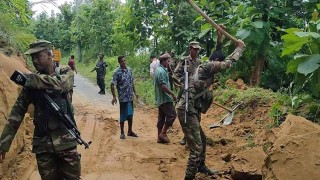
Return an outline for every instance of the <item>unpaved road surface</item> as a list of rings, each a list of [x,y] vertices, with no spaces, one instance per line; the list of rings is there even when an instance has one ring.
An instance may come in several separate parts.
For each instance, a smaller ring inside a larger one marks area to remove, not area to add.
[[[154,180],[173,179],[183,179],[188,154],[184,146],[179,145],[179,140],[182,136],[179,123],[176,121],[174,126],[169,133],[172,143],[168,145],[160,144],[156,143],[156,136],[157,132],[156,125],[156,110],[142,106],[135,108],[133,129],[139,136],[138,138],[128,137],[124,140],[119,139],[120,133],[118,119],[119,116],[118,105],[114,106],[111,105],[112,96],[110,94],[102,95],[98,95],[98,87],[87,79],[77,74],[75,77],[75,85],[73,98],[73,102],[75,110],[75,117],[83,139],[87,141],[93,141],[88,150],[78,145],[78,149],[82,157],[81,161],[82,165],[82,179],[86,180],[125,179],[150,179]],[[23,179],[36,180],[40,179],[33,155],[26,155],[25,161],[29,161],[29,165],[24,169],[17,167],[17,171],[23,172],[19,178]],[[127,122],[125,125],[125,131],[127,131]],[[22,160],[19,164],[27,163]]]

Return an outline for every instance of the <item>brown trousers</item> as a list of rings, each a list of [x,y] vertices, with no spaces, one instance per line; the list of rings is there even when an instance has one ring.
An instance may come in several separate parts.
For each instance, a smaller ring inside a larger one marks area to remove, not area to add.
[[[174,107],[173,102],[166,102],[168,103],[161,104],[158,108],[158,120],[157,127],[158,129],[162,129],[165,123],[166,124],[169,126],[172,126],[174,121],[175,121],[177,115]]]

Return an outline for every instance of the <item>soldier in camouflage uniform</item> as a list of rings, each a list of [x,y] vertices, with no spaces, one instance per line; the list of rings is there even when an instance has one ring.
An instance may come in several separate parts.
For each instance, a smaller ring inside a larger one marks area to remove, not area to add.
[[[69,68],[56,68],[52,60],[52,56],[50,51],[52,47],[49,41],[40,40],[30,44],[30,49],[25,53],[31,55],[33,64],[38,72],[37,74],[31,74],[27,75],[28,79],[17,100],[12,109],[7,122],[0,138],[0,159],[3,160],[10,147],[14,137],[17,131],[20,126],[29,105],[33,104],[35,108],[34,113],[34,123],[35,127],[32,145],[33,145],[32,152],[36,154],[36,158],[39,172],[43,180],[70,179],[80,179],[80,156],[77,151],[77,142],[66,129],[60,126],[57,119],[39,95],[39,91],[45,91],[69,116],[73,116],[71,111],[70,102],[68,96],[69,91],[73,88],[73,71]]]
[[[169,78],[170,85],[171,87],[172,92],[174,88],[173,78],[172,80],[173,73],[177,65],[177,61],[178,61],[176,57],[175,56],[176,53],[174,49],[173,48],[170,52],[171,59],[170,64],[168,68]]]
[[[190,54],[187,58],[187,67],[189,74],[189,84],[188,88],[189,96],[189,103],[188,101],[189,107],[186,122],[185,124],[185,103],[186,103],[184,95],[179,99],[177,110],[178,118],[182,127],[183,132],[190,150],[185,176],[185,179],[194,179],[197,172],[204,173],[208,175],[212,175],[216,173],[216,171],[211,170],[205,165],[206,149],[206,137],[202,128],[200,124],[201,118],[201,110],[196,107],[194,103],[194,97],[199,93],[204,90],[212,84],[213,80],[213,74],[219,71],[219,70],[229,68],[234,61],[239,59],[242,53],[244,45],[243,41],[238,40],[236,50],[222,62],[216,61],[208,63],[201,65],[201,61],[198,58],[198,54],[200,47],[198,42],[192,42],[189,44],[190,50]],[[175,82],[182,85],[184,82],[183,75],[184,77],[184,60],[178,64],[173,77]],[[197,69],[198,65],[199,67],[198,71]]]

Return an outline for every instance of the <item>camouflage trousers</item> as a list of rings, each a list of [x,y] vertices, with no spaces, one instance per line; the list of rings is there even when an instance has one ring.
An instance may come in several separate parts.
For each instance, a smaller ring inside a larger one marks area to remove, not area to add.
[[[80,158],[80,154],[78,153],[76,148],[71,148],[73,149],[69,149],[58,152],[52,153],[42,153],[36,154],[36,158],[39,172],[42,180],[55,180],[59,179],[72,180],[77,180],[81,179],[80,176],[81,171]]]
[[[180,109],[177,109],[178,118],[180,122],[187,143],[189,148],[189,157],[185,174],[186,177],[190,178],[194,178],[198,170],[199,165],[200,165],[204,164],[206,156],[206,137],[202,128],[200,124],[201,118],[201,114],[193,113],[188,113],[187,116],[187,120],[185,124],[185,111]]]

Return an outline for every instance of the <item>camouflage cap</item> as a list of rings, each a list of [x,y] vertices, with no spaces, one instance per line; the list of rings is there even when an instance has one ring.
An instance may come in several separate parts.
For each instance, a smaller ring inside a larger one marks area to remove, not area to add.
[[[201,49],[201,45],[200,47],[199,42],[195,41],[192,41],[189,43],[189,47],[192,47],[196,49]]]
[[[51,42],[44,40],[38,40],[34,42],[29,45],[29,49],[24,53],[27,55],[33,54],[41,51],[45,49],[52,50],[52,46]]]
[[[162,60],[167,59],[172,57],[167,53],[165,53],[159,57],[159,60]]]

